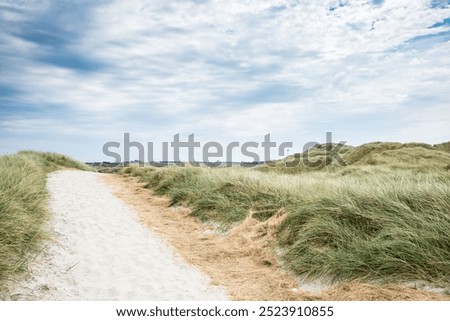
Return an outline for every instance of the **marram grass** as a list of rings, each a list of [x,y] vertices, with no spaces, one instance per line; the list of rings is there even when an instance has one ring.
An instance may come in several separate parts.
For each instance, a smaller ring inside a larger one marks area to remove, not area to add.
[[[90,168],[85,165],[77,162],[65,156],[52,153],[42,153],[27,151],[13,155],[0,157],[0,293],[2,292],[5,280],[15,278],[26,269],[27,263],[31,256],[39,251],[43,241],[47,236],[43,225],[48,217],[47,204],[46,179],[48,172],[63,167],[75,168],[86,170]]]
[[[215,221],[225,228],[233,224],[237,224],[249,215],[260,220],[267,220],[281,209],[289,214],[278,229],[277,240],[286,266],[297,274],[313,278],[325,276],[336,281],[357,279],[383,281],[425,280],[437,284],[450,285],[450,169],[450,154],[441,145],[437,148],[422,144],[393,144],[373,143],[344,151],[349,166],[332,166],[314,170],[301,168],[284,171],[281,163],[274,167],[263,166],[255,169],[229,168],[165,168],[139,167],[125,168],[123,172],[139,177],[158,193],[169,195],[172,204],[181,204],[192,206],[192,214],[203,220]]]

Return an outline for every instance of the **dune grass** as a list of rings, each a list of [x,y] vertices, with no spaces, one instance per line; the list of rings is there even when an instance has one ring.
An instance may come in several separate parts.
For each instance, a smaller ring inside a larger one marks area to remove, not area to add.
[[[382,167],[386,170],[409,169],[415,171],[429,172],[431,170],[437,171],[450,169],[450,142],[435,145],[431,145],[422,143],[409,143],[405,144],[397,143],[373,142],[356,147],[333,144],[318,144],[304,153],[299,153],[271,163],[259,167],[258,170],[266,172],[275,172],[283,174],[296,174],[314,171],[341,171],[343,166],[351,166],[351,170],[357,170],[357,166],[375,166]],[[329,164],[327,165],[327,156]]]
[[[47,197],[46,186],[46,177],[49,172],[63,167],[90,170],[90,168],[65,156],[53,153],[44,153],[25,151],[17,154],[0,157],[0,292],[6,289],[2,289],[5,280],[12,279],[25,270],[29,258],[40,249],[41,243],[47,236],[43,226],[48,216],[46,204]]]
[[[335,281],[359,279],[393,281],[423,280],[446,286],[450,285],[450,171],[446,169],[450,154],[436,148],[417,144],[411,145],[375,143],[372,145],[346,150],[348,166],[331,165],[320,170],[300,170],[294,175],[284,174],[279,167],[250,169],[234,168],[168,168],[136,167],[126,168],[121,172],[139,177],[158,193],[168,195],[172,204],[183,204],[192,207],[192,214],[205,221],[214,221],[226,228],[241,221],[250,215],[258,220],[267,220],[281,209],[288,215],[278,229],[277,242],[282,251],[282,258],[286,266],[297,274],[313,278],[325,276]]]

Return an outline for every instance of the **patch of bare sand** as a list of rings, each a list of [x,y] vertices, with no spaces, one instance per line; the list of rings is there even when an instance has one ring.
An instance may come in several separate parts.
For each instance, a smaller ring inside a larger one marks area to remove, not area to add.
[[[263,222],[250,218],[228,232],[224,235],[217,232],[213,227],[203,223],[194,217],[190,216],[190,209],[183,207],[169,207],[169,202],[167,198],[155,195],[152,190],[143,188],[144,183],[139,183],[136,178],[109,174],[105,174],[102,179],[114,188],[115,194],[133,208],[139,215],[142,222],[149,228],[163,236],[179,253],[187,262],[199,268],[211,278],[213,284],[225,287],[230,297],[235,300],[346,300],[449,300],[450,298],[429,292],[413,289],[398,284],[376,285],[354,282],[345,284],[341,284],[318,294],[299,290],[298,280],[291,274],[283,270],[276,258],[274,251],[274,235],[276,228],[284,217],[282,212],[267,221]]]

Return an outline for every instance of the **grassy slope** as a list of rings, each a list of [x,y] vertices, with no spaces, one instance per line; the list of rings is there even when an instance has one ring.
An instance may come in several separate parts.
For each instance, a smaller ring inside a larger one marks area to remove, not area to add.
[[[415,171],[446,170],[450,169],[450,142],[432,146],[427,144],[417,143],[407,143],[409,144],[375,142],[362,145],[355,148],[350,146],[345,146],[337,151],[337,153],[347,165],[352,167],[348,171],[354,171],[358,169],[358,166],[365,166],[384,165],[384,169],[390,170],[405,169],[410,169]],[[296,174],[314,171],[341,171],[342,167],[334,158],[331,166],[324,167],[326,156],[326,145],[318,145],[304,154],[296,154],[268,165],[261,166],[258,170],[265,171],[274,171],[279,173],[292,174]],[[303,161],[307,156],[310,163],[314,163],[318,161],[318,166],[314,167],[305,166]],[[291,164],[296,164],[301,163],[297,166],[291,167]],[[332,148],[337,145],[333,144]]]
[[[62,167],[90,170],[87,166],[64,156],[52,153],[42,153],[27,151],[13,155],[0,157],[0,291],[4,280],[14,277],[25,269],[27,261],[31,254],[39,250],[40,243],[46,236],[43,225],[48,215],[46,205],[46,181],[47,173]]]
[[[347,148],[342,155],[349,166],[332,165],[324,168],[283,168],[283,162],[279,162],[276,167],[264,166],[258,170],[240,169],[174,168],[157,169],[151,168],[127,168],[125,172],[138,176],[159,193],[168,195],[174,204],[180,203],[190,205],[193,209],[193,214],[203,220],[210,220],[218,222],[225,226],[241,221],[250,214],[261,220],[266,220],[281,209],[289,214],[278,230],[278,241],[284,253],[283,258],[287,266],[298,274],[312,277],[325,275],[335,280],[364,279],[395,281],[421,279],[441,284],[450,284],[450,172],[448,168],[450,156],[444,149],[422,144],[370,143],[356,148]],[[323,156],[323,147],[309,152],[319,158]]]

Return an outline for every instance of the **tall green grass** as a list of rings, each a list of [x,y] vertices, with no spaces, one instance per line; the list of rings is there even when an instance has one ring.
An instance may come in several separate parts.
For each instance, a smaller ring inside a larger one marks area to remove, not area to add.
[[[31,255],[39,250],[46,233],[43,226],[48,216],[46,204],[47,195],[46,188],[46,178],[48,173],[62,167],[90,170],[87,166],[62,155],[51,153],[42,153],[25,151],[14,155],[0,156],[0,290],[6,290],[2,288],[5,280],[14,278],[26,269],[27,263]]]
[[[408,146],[401,148],[388,148],[381,150],[362,153],[346,166],[326,168],[312,171],[300,171],[295,175],[282,174],[278,169],[268,170],[233,168],[168,168],[158,169],[149,167],[124,169],[125,173],[139,177],[158,193],[168,195],[172,204],[184,204],[192,207],[192,214],[203,220],[211,220],[219,223],[226,228],[241,221],[249,215],[260,220],[267,220],[281,209],[288,213],[287,217],[278,228],[277,239],[286,266],[297,274],[313,278],[325,276],[336,281],[358,279],[396,281],[421,279],[438,284],[450,284],[450,172],[444,166],[450,154],[418,146]],[[412,159],[407,157],[424,151],[425,155]],[[374,160],[391,159],[388,164]]]

